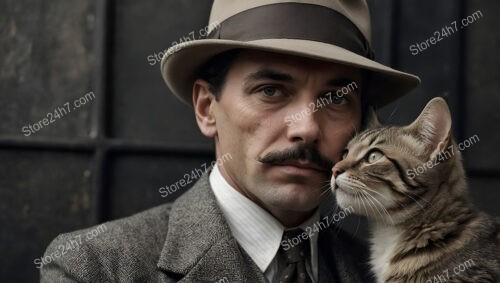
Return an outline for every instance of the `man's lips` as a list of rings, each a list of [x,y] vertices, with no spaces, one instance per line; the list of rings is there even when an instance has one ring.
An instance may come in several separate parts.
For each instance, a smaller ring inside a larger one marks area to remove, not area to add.
[[[326,170],[326,169],[316,164],[307,161],[295,160],[289,160],[291,161],[287,161],[278,163],[271,164],[277,166],[291,166],[296,167],[301,169],[305,169],[318,171],[322,173],[330,174],[330,170]]]

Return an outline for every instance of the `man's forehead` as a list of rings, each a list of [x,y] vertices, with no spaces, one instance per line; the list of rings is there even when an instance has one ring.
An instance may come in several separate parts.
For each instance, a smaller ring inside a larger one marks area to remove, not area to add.
[[[326,76],[343,76],[350,77],[354,80],[361,76],[361,70],[354,67],[315,59],[292,55],[269,52],[254,50],[243,50],[235,61],[233,67],[247,74],[256,74],[259,72],[274,71],[279,73],[288,74],[293,77],[294,73],[313,72],[315,71]]]

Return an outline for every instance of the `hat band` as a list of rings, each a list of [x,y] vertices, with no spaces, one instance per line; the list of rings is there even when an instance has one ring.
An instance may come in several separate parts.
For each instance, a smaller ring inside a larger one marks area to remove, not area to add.
[[[362,56],[373,59],[373,52],[369,43],[360,31],[347,17],[336,11],[320,5],[297,3],[281,3],[256,7],[242,12],[228,18],[219,24],[218,28],[211,31],[207,37],[213,39],[220,39],[242,41],[248,41],[264,39],[280,39],[278,38],[309,40],[332,44],[348,50]]]

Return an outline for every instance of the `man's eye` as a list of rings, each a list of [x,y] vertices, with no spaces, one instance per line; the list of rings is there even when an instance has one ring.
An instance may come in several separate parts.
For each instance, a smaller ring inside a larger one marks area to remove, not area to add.
[[[346,101],[346,99],[342,96],[333,95],[332,98],[331,103],[336,105],[340,105],[345,103]]]
[[[262,91],[264,95],[271,97],[277,96],[276,95],[278,91],[279,90],[275,87],[266,87],[261,90]]]

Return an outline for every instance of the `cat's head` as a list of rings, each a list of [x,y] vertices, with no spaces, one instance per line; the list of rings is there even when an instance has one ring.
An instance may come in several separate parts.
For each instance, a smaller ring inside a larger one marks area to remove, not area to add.
[[[333,173],[331,183],[338,205],[344,208],[352,207],[357,214],[365,215],[370,218],[384,221],[399,222],[411,217],[418,209],[426,207],[437,189],[444,180],[448,178],[456,160],[460,160],[459,152],[451,140],[451,116],[447,103],[441,98],[434,98],[429,102],[416,120],[410,125],[401,127],[391,126],[384,126],[379,123],[373,110],[369,111],[369,120],[366,130],[355,136],[348,144],[339,162],[332,169]]]

